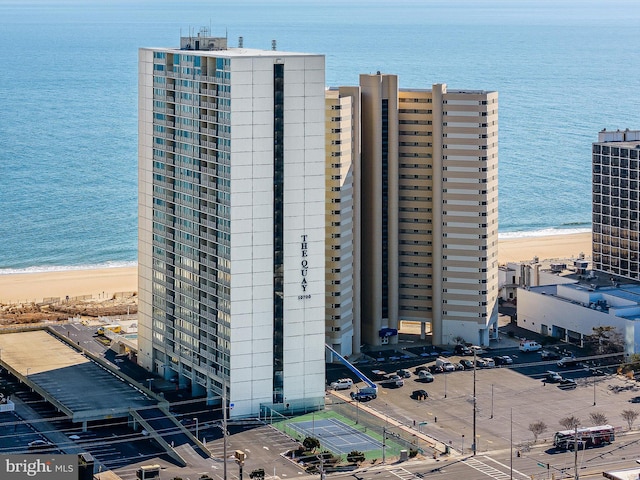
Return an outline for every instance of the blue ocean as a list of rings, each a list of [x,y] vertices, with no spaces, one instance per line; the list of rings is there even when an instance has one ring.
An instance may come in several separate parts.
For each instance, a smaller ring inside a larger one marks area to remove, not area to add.
[[[500,236],[515,237],[590,230],[590,149],[600,129],[640,129],[640,3],[636,0],[300,0],[296,1],[220,0],[0,0],[0,273],[134,265],[137,258],[137,48],[177,46],[180,36],[206,28],[215,36],[227,36],[232,47],[242,35],[246,47],[270,49],[274,39],[278,49],[326,54],[326,85],[356,85],[359,74],[379,71],[399,74],[402,88],[430,88],[433,83],[446,83],[450,89],[482,89],[499,91],[500,113]]]

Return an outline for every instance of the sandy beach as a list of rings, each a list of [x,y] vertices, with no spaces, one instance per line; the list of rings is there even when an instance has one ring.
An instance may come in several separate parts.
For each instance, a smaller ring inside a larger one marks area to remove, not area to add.
[[[88,270],[80,270],[38,273],[0,275],[0,303],[40,302],[45,298],[58,297],[63,298],[89,295],[95,298],[111,298],[115,293],[128,292],[137,292],[137,267],[123,267]]]
[[[90,270],[81,270],[54,272],[0,275],[0,303],[41,302],[44,298],[57,297],[63,298],[90,295],[96,298],[109,298],[116,292],[137,292],[137,267],[125,267]],[[512,239],[503,239],[499,241],[499,264],[520,261],[531,261],[536,255],[540,261],[549,260],[570,260],[578,257],[583,252],[588,259],[591,255],[591,233],[568,234],[542,237],[532,237]]]
[[[551,236],[537,237],[531,237],[512,239],[503,239],[499,240],[499,251],[498,256],[500,265],[508,262],[531,261],[537,256],[540,261],[557,259],[560,260],[566,260],[577,259],[582,252],[586,258],[590,258],[592,253],[591,232],[584,233],[564,234]]]

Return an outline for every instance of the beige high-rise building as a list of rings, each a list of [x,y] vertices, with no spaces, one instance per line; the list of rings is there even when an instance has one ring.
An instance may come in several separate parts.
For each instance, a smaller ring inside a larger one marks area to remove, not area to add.
[[[640,131],[627,130],[623,131],[599,131],[598,142],[593,143],[592,152],[592,211],[593,269],[634,280],[640,280],[640,225],[639,221],[640,211],[639,205],[640,153]]]
[[[359,258],[360,233],[359,208],[360,204],[358,179],[360,166],[360,87],[341,87],[327,90],[325,95],[326,111],[326,139],[325,143],[326,161],[326,239],[325,250],[326,272],[326,344],[345,357],[359,352],[361,342],[360,301],[360,267]]]
[[[423,337],[430,327],[434,344],[453,344],[459,338],[487,346],[491,332],[497,336],[498,258],[498,92],[467,90],[448,90],[445,84],[435,84],[431,89],[400,89],[397,75],[378,74],[360,76],[361,100],[361,244],[361,316],[362,342],[371,345],[397,341],[395,333],[402,321],[420,322]]]

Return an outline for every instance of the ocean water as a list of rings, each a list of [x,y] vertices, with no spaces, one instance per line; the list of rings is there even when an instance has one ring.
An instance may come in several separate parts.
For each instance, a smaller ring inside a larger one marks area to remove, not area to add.
[[[640,4],[635,0],[379,0],[364,1],[330,0],[267,1],[251,0],[0,0],[0,251],[0,273],[133,265],[137,257],[137,48],[178,45],[179,36],[207,27],[213,35],[227,36],[232,47],[242,35],[246,47],[269,49],[274,38],[278,49],[326,54],[326,85],[356,85],[360,73],[380,71],[399,74],[401,88],[430,88],[433,83],[445,83],[452,89],[498,90],[500,106],[500,236],[512,237],[584,231],[590,230],[590,148],[600,129],[639,129],[640,93]]]

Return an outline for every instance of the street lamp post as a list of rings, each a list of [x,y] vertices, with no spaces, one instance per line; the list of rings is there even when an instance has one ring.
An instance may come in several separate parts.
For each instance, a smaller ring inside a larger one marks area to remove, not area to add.
[[[199,431],[198,428],[199,426],[198,419],[199,418],[195,417],[193,419],[195,422],[195,435],[196,439],[198,439],[198,435]]]
[[[593,406],[596,406],[596,378],[594,375],[593,380]]]

